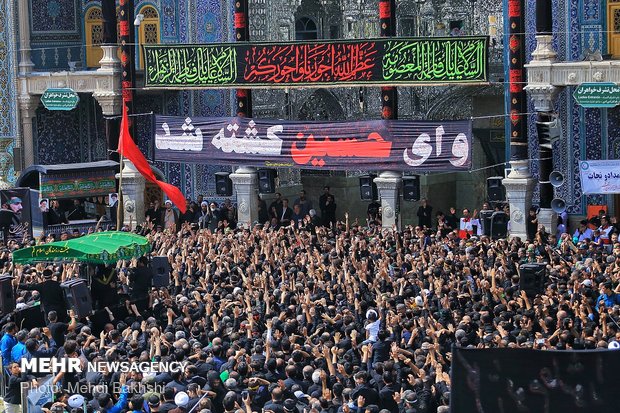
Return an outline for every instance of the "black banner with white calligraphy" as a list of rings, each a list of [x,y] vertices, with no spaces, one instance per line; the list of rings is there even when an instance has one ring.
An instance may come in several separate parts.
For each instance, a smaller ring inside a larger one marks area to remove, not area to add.
[[[428,172],[465,171],[471,168],[472,132],[471,121],[414,121],[380,120],[352,122],[308,122],[238,118],[211,118],[156,116],[155,147],[155,158],[159,161],[243,165],[263,167],[294,167],[312,169],[347,170],[373,170],[377,169]]]
[[[504,412],[577,413],[588,413],[607,410],[609,406],[618,406],[620,402],[620,393],[614,386],[620,366],[620,350],[566,351],[547,351],[523,349],[469,349],[453,347],[451,384],[451,411],[462,413]]]
[[[366,86],[374,84],[380,86],[486,82],[488,65],[488,37],[464,37],[444,38],[403,38],[279,43],[226,43],[202,45],[144,45],[146,66],[145,73],[145,87],[183,88],[264,87],[315,86]]]

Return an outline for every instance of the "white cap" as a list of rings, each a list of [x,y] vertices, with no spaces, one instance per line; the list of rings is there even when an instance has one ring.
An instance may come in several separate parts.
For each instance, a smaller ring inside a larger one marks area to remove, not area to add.
[[[165,204],[169,204],[172,205],[172,201],[171,200],[167,200],[166,199]]]
[[[180,392],[175,395],[174,403],[179,407],[186,407],[189,401],[189,397],[187,393],[185,392]]]
[[[70,396],[68,400],[68,403],[71,408],[82,408],[85,400],[83,396],[79,394],[75,394],[75,395]]]
[[[209,204],[207,201],[202,201],[201,204],[201,206],[207,206],[208,208]]]
[[[612,340],[614,341],[609,342],[608,347],[608,349],[616,350],[620,349],[620,343],[618,341]]]
[[[420,307],[423,306],[424,302],[423,304],[423,298],[420,296],[416,296],[415,299],[415,304]]]

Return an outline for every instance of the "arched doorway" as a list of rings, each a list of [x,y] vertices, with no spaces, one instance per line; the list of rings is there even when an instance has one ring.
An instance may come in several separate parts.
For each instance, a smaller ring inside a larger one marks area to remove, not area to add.
[[[305,121],[324,121],[345,120],[345,113],[337,98],[329,91],[325,89],[318,89],[307,98],[302,105],[297,115],[297,119]]]

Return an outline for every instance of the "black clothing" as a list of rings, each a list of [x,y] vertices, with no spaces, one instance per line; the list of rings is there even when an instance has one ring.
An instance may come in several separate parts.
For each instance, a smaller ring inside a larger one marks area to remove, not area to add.
[[[269,214],[270,218],[275,218],[279,220],[282,214],[282,201],[280,200],[275,200],[270,204],[269,209]]]
[[[428,205],[425,207],[421,205],[418,209],[417,214],[417,216],[419,220],[419,226],[429,228],[433,227],[432,226],[432,206]]]
[[[84,207],[80,205],[74,205],[70,211],[67,215],[67,219],[78,220],[86,219],[87,217]]]
[[[325,214],[325,207],[327,200],[328,196],[330,196],[331,195],[333,198],[333,195],[329,194],[330,193],[326,194],[325,193],[321,195],[319,199],[319,204],[321,215],[322,216],[326,215]]]
[[[163,220],[162,215],[163,215],[162,211],[164,211],[160,208],[156,209],[155,208],[151,208],[146,211],[145,216],[148,217],[155,227],[159,225],[162,225]]]
[[[370,220],[374,220],[378,219],[379,215],[379,210],[381,206],[381,204],[377,202],[372,202],[368,205],[367,212],[368,217]]]
[[[48,324],[52,337],[56,343],[58,347],[62,347],[65,342],[65,335],[68,330],[68,324],[60,322],[56,322]]]
[[[151,288],[153,275],[151,269],[144,266],[140,266],[131,271],[129,277],[132,284],[132,289],[131,298],[134,300],[144,298],[148,296],[149,289]]]
[[[269,211],[267,210],[267,206],[265,201],[261,199],[259,199],[258,204],[258,219],[259,223],[264,223],[268,221],[269,221]]]
[[[379,396],[381,401],[380,405],[384,408],[389,410],[392,413],[398,413],[399,409],[398,405],[393,397],[395,393],[400,391],[399,386],[394,384],[390,384],[383,387],[379,393]]]
[[[458,217],[454,214],[449,214],[445,216],[445,221],[447,225],[447,226],[454,230],[459,228],[459,221]]]
[[[536,233],[538,229],[537,215],[533,216],[532,216],[528,214],[526,224],[527,237],[529,241],[533,241],[535,238]]]
[[[58,281],[52,280],[48,280],[41,283],[35,284],[20,284],[19,288],[23,290],[38,291],[40,295],[42,308],[46,314],[52,310],[57,312],[59,319],[62,319],[67,311],[64,298],[63,290]]]
[[[329,226],[331,222],[335,224],[336,220],[336,209],[337,205],[333,202],[328,202],[330,203],[326,203],[324,212],[322,212],[323,223],[325,226]]]
[[[12,404],[22,404],[21,395],[21,383],[30,381],[35,377],[29,376],[23,373],[19,377],[11,374],[9,378],[8,383],[6,394],[4,398],[5,402]]]
[[[357,386],[351,393],[351,398],[356,401],[360,395],[364,397],[365,401],[365,407],[372,404],[379,405],[379,393],[374,389],[369,386],[364,384],[365,385]]]
[[[50,208],[47,213],[47,220],[49,225],[66,224],[68,223],[68,220],[65,215],[64,210],[63,212],[60,208],[54,209],[55,208]]]

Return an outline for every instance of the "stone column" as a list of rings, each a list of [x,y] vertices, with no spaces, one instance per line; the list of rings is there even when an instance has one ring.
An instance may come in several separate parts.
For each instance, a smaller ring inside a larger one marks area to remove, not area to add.
[[[29,13],[29,0],[18,0],[18,15],[19,37],[20,44],[19,49],[20,58],[19,65],[19,72],[21,76],[31,72],[34,66],[34,65],[31,59],[30,36]]]
[[[523,240],[527,239],[526,218],[532,203],[532,197],[534,185],[534,180],[530,174],[528,160],[521,160],[519,161],[511,161],[511,170],[509,174],[502,182],[506,189],[507,199],[510,206],[510,238],[519,237]]]
[[[230,175],[237,198],[238,223],[248,227],[258,220],[258,176],[255,168],[251,167],[239,167],[234,173]]]
[[[36,115],[36,109],[38,106],[40,100],[39,96],[21,95],[18,98],[20,111],[21,131],[21,139],[17,139],[15,143],[15,148],[21,148],[22,152],[22,160],[24,168],[33,165],[35,157],[34,150],[34,138],[33,121]]]
[[[122,211],[119,209],[118,213],[123,213],[123,224],[127,225],[132,222],[134,230],[137,224],[143,224],[145,217],[145,204],[144,197],[146,180],[136,168],[131,161],[124,159],[123,161],[122,194],[122,198],[118,201],[123,207]],[[117,179],[121,176],[117,173],[116,177]]]
[[[377,187],[381,201],[382,209],[382,224],[383,228],[392,228],[394,224],[398,224],[399,202],[400,189],[402,185],[402,174],[397,172],[389,171],[384,171],[379,174],[379,176],[373,180]]]

